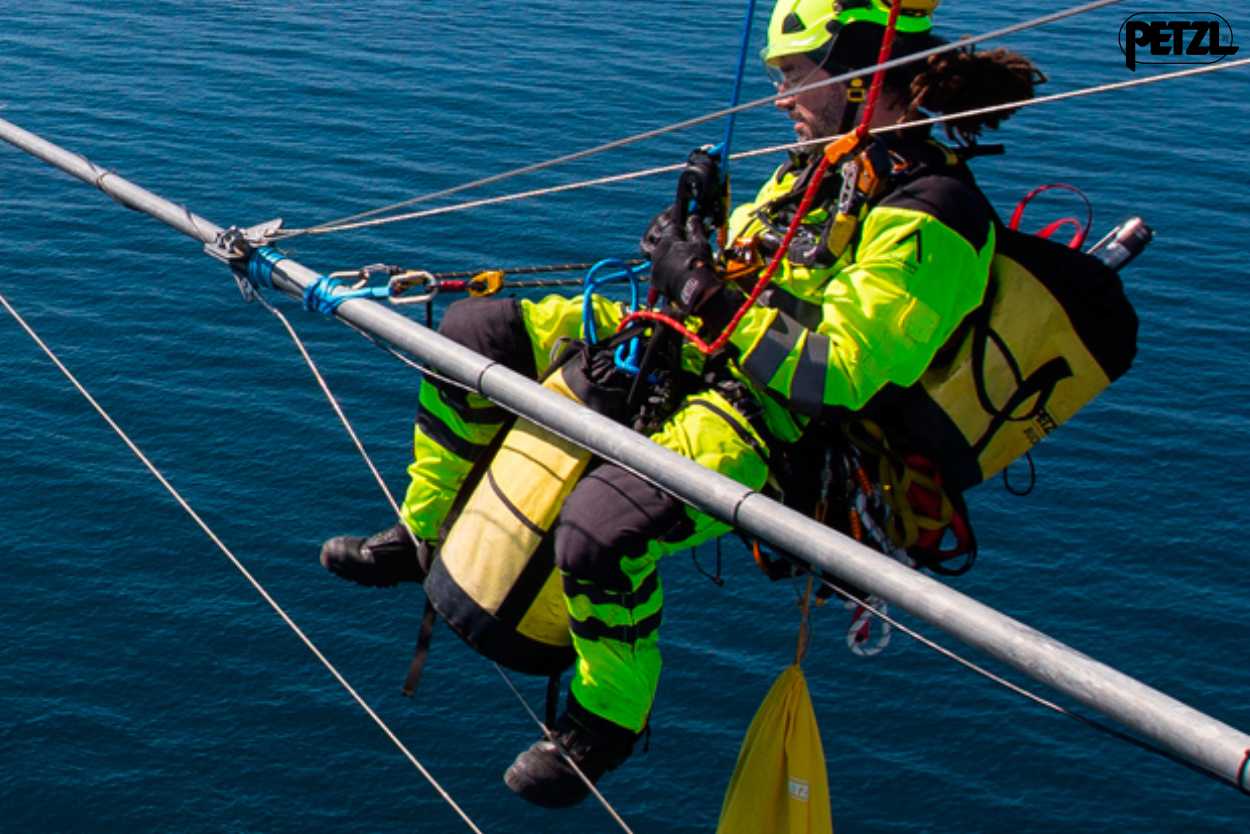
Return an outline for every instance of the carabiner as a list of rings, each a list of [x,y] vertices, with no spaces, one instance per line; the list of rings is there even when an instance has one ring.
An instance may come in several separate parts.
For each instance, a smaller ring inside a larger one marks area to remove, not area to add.
[[[432,302],[439,292],[440,286],[439,282],[430,272],[423,270],[410,270],[392,274],[388,282],[388,301],[393,305],[426,304]],[[421,294],[409,297],[404,294],[410,290],[418,287],[425,289]]]

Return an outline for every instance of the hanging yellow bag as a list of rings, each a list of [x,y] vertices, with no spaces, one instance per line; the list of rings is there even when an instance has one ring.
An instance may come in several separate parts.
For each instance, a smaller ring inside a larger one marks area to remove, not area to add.
[[[809,576],[805,590],[798,602],[801,616],[794,663],[783,671],[774,682],[748,728],[723,804],[716,834],[833,834],[832,812],[823,747],[808,687],[800,665],[809,646],[811,604],[815,578]],[[823,497],[816,510],[816,519],[823,520],[825,513]]]
[[[785,669],[775,681],[749,727],[724,799],[716,834],[833,834],[833,825],[825,759],[809,691],[801,667],[797,663]]]

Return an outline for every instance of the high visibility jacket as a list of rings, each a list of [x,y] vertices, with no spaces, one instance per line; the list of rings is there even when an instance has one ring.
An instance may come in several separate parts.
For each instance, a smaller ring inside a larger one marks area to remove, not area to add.
[[[948,150],[932,141],[910,141],[889,149],[895,171],[882,192],[861,205],[857,232],[841,254],[830,251],[826,243],[837,187],[821,191],[833,195],[807,212],[796,240],[780,267],[764,304],[749,309],[730,339],[740,352],[740,367],[754,383],[802,419],[832,408],[859,410],[889,382],[906,387],[916,382],[967,314],[983,301],[995,247],[994,213],[964,165]],[[751,202],[736,208],[729,222],[730,240],[778,238],[790,221],[807,172],[792,163],[780,167]]]

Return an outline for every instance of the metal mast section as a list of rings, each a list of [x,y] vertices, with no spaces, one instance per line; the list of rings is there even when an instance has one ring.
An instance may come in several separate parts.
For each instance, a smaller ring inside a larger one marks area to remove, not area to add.
[[[407,353],[506,408],[558,434],[604,458],[628,467],[689,504],[792,554],[814,567],[870,592],[1126,726],[1145,739],[1250,794],[1250,735],[1208,716],[993,609],[760,494],[657,445],[642,436],[547,389],[373,301],[355,297],[336,306],[333,315]],[[0,138],[95,187],[129,208],[141,211],[202,242],[209,253],[233,264],[237,273],[267,256],[257,251],[280,225],[280,220],[248,229],[225,229],[73,153],[0,118]],[[274,288],[297,299],[323,276],[289,258],[276,261],[270,255],[262,270]]]

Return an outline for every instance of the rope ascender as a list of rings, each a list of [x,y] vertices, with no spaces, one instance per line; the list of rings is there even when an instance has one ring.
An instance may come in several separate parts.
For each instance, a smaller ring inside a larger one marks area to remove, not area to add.
[[[884,82],[886,69],[883,65],[888,62],[892,53],[898,20],[903,0],[892,0],[891,7],[869,92],[856,129],[836,139],[827,146],[822,154],[788,228],[772,258],[762,272],[755,286],[718,337],[709,344],[672,315],[652,310],[645,310],[630,314],[621,323],[620,330],[642,321],[655,322],[673,330],[692,343],[703,355],[710,355],[724,348],[746,312],[757,302],[779,268],[800,227],[803,218],[811,208],[827,170],[858,153],[867,143],[871,124]]]

